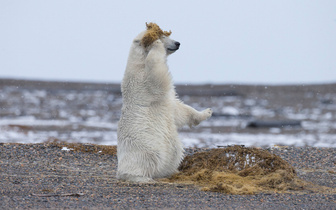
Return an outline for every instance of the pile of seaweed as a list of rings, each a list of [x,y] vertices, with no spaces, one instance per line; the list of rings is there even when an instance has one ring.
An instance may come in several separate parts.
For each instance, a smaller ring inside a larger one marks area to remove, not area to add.
[[[185,157],[179,168],[180,172],[172,176],[166,181],[181,183],[190,183],[202,186],[202,190],[220,192],[230,194],[252,194],[264,192],[286,192],[302,190],[308,185],[297,177],[295,169],[288,163],[277,155],[273,154],[266,150],[255,148],[249,148],[237,145],[224,148],[214,149],[204,152],[199,152],[189,156]]]

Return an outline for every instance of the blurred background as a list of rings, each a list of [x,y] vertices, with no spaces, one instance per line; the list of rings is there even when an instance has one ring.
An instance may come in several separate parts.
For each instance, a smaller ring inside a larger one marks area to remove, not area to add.
[[[336,147],[336,1],[328,0],[315,1],[311,0],[255,1],[246,0],[202,1],[108,1],[68,0],[46,1],[42,0],[20,1],[1,0],[0,8],[0,143],[14,142],[33,143],[52,141],[61,141],[113,145],[117,143],[117,128],[122,102],[120,87],[131,43],[134,37],[145,29],[145,22],[156,22],[164,30],[172,30],[171,37],[181,43],[180,49],[168,58],[168,62],[178,94],[183,101],[199,110],[211,107],[214,113],[212,118],[193,129],[185,128],[180,131],[181,140],[186,147],[218,147],[235,144],[263,147],[282,145],[326,147]]]

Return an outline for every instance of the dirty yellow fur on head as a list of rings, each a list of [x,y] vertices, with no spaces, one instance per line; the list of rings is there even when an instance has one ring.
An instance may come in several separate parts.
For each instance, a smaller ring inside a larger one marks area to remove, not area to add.
[[[148,47],[150,45],[155,41],[159,39],[160,37],[164,35],[165,36],[170,36],[172,32],[171,31],[167,32],[168,31],[162,31],[162,30],[157,24],[153,23],[146,23],[147,30],[141,41],[141,42],[144,47]]]

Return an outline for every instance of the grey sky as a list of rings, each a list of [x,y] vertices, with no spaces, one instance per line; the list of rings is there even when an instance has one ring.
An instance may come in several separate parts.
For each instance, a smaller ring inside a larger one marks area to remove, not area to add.
[[[263,0],[180,1],[121,1],[101,0],[97,1],[79,0],[32,0],[28,1],[0,0],[0,77],[38,79],[113,82],[121,82],[132,39],[145,28],[145,22],[156,22],[165,30],[172,30],[172,38],[181,42],[181,49],[171,56],[168,61],[175,83],[268,83],[272,84],[287,83],[303,83],[336,82],[336,0],[283,0],[279,1]]]

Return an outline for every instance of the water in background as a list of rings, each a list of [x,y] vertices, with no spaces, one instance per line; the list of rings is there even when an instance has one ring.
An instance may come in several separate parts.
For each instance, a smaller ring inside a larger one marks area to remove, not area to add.
[[[211,107],[214,112],[213,117],[193,129],[183,128],[179,133],[182,141],[186,147],[215,147],[235,144],[249,146],[293,145],[298,146],[336,147],[336,84],[328,84],[324,85],[276,86],[232,85],[209,85],[191,86],[183,85],[177,86],[177,92],[182,100],[187,104],[199,110]],[[112,84],[69,83],[13,80],[0,80],[0,143],[39,143],[56,139],[71,142],[91,143],[106,145],[117,145],[117,123],[119,118],[122,102],[119,85]]]

